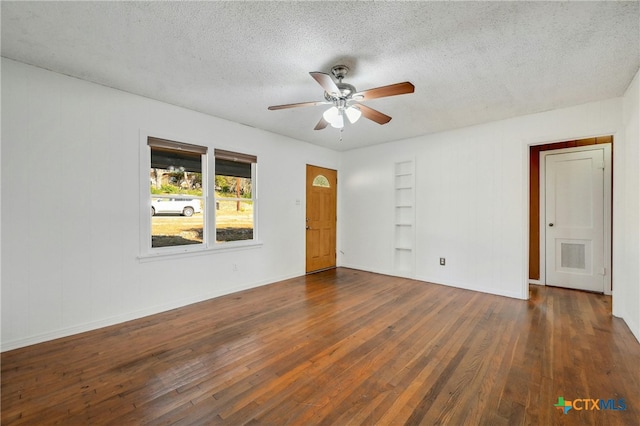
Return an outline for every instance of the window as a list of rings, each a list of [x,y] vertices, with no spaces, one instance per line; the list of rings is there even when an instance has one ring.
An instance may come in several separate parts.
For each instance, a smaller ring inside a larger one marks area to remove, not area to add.
[[[207,148],[153,138],[149,138],[148,142],[151,152],[150,186],[151,206],[151,248],[188,245],[204,243],[204,217],[205,195],[203,191],[203,162],[207,152]]]
[[[206,147],[147,136],[147,143],[150,154],[149,187],[145,192],[149,204],[150,234],[142,238],[144,247],[150,248],[150,254],[163,252],[167,253],[200,250],[235,242],[255,241],[256,185],[255,177],[257,156],[215,149],[212,157]],[[214,170],[214,175],[208,175],[207,170]]]
[[[216,216],[216,242],[222,242],[248,240],[254,239],[254,216],[255,205],[253,176],[257,157],[221,150],[215,150],[215,194]]]
[[[312,186],[330,188],[330,184],[327,178],[323,175],[318,175],[313,179],[312,184]]]

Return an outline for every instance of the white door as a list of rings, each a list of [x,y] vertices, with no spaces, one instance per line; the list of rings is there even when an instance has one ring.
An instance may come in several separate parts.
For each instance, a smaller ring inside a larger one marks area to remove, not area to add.
[[[599,292],[605,292],[605,261],[604,168],[604,149],[545,155],[545,201],[546,285],[557,286]]]

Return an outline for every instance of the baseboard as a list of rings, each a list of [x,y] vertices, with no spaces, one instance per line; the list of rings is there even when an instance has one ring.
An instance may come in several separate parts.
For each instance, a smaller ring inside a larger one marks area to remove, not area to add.
[[[457,288],[479,292],[489,294],[506,297],[522,300],[528,300],[528,294],[525,298],[520,294],[516,292],[506,291],[500,289],[481,287],[473,286],[462,283],[445,283],[439,282],[435,280],[430,279],[427,277],[419,276],[414,279],[426,282],[445,286]]]
[[[350,264],[346,263],[342,263],[338,266],[341,267],[359,270],[361,271],[375,273],[385,275],[393,276],[397,276],[399,275],[395,274],[391,271],[383,269],[379,269],[367,267],[360,265]]]
[[[505,291],[493,288],[476,287],[457,283],[441,283],[423,276],[413,276],[401,275],[393,271],[360,266],[360,265],[341,264],[342,267],[356,269],[364,271],[397,277],[408,278],[429,283],[479,292],[501,296],[522,300],[528,300],[528,295],[524,297],[518,293],[514,292]]]
[[[114,325],[179,308],[207,300],[250,289],[301,276],[302,274],[292,274],[283,276],[257,282],[239,285],[228,288],[224,291],[214,291],[198,296],[183,299],[165,304],[152,306],[147,308],[110,317],[77,325],[58,329],[43,333],[23,338],[8,341],[0,343],[0,352],[3,352],[74,335]]]
[[[620,312],[616,310],[616,312],[612,312],[613,315],[618,318],[625,322],[625,323],[638,342],[640,344],[640,323],[633,321],[626,311]]]

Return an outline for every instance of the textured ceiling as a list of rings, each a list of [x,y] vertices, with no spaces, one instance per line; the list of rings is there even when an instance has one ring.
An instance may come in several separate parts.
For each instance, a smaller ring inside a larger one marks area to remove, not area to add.
[[[640,11],[638,2],[16,2],[2,1],[2,56],[80,78],[338,150],[343,150],[623,95],[640,64]],[[338,129],[313,130],[326,106],[267,111],[268,105],[321,100],[324,91],[308,74],[311,70],[328,72],[334,64],[347,64],[352,70],[345,80],[361,90],[409,80],[417,87],[414,94],[372,100],[365,103],[393,117],[391,122],[382,126],[364,119],[345,128],[340,142]]]

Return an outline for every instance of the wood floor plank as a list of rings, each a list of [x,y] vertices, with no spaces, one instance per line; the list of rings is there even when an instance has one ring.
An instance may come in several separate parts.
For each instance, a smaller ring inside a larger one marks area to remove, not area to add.
[[[531,286],[531,300],[523,301],[344,268],[339,268],[225,296],[118,325],[2,353],[1,420],[2,425],[42,424],[255,425],[340,425],[453,424],[457,425],[578,424],[635,425],[640,417],[640,345],[622,321],[611,316],[611,297],[559,288]],[[565,415],[554,406],[560,396],[567,400],[584,399],[624,400],[626,410],[571,410]]]

